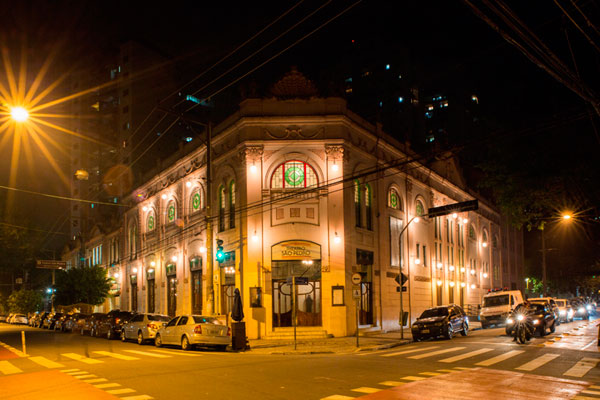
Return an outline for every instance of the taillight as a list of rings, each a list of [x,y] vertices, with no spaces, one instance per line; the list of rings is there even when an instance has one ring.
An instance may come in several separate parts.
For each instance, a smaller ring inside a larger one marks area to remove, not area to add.
[[[118,324],[119,324],[120,320],[120,318],[116,318],[115,323]]]
[[[232,328],[228,327],[227,336],[231,336],[231,329]]]
[[[194,329],[194,333],[198,334],[202,334],[202,329],[201,325],[197,325]]]
[[[150,323],[146,325],[148,326],[147,327],[154,330],[158,330],[160,328],[155,324]]]

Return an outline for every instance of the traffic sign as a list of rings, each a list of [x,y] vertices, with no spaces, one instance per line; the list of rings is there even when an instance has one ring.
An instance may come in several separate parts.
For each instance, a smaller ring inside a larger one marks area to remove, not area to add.
[[[361,283],[362,278],[360,274],[358,273],[354,273],[351,279],[353,284],[357,285]]]
[[[401,272],[401,273],[396,276],[394,280],[400,285],[403,286],[406,282],[408,279],[408,278],[405,274]]]
[[[54,260],[37,260],[36,263],[36,268],[45,269],[66,269],[66,261]]]
[[[407,288],[406,286],[402,286],[402,292],[407,292]],[[396,292],[400,292],[400,286],[397,286],[396,288]]]

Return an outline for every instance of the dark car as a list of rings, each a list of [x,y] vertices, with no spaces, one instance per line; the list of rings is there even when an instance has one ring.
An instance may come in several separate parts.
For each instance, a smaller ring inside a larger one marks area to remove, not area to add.
[[[574,312],[573,319],[577,318],[589,320],[590,314],[588,308],[584,302],[583,301],[578,299],[575,299],[571,301],[571,305]]]
[[[45,329],[50,329],[50,330],[54,329],[54,327],[56,323],[64,314],[59,312],[55,312],[48,315],[48,317],[44,319],[42,323],[42,327]]]
[[[106,318],[101,321],[97,324],[97,329],[96,336],[101,337],[105,337],[109,340],[117,338],[120,338],[122,326],[132,318],[133,313],[128,311],[113,310],[108,313]]]
[[[66,319],[62,324],[62,330],[66,332],[75,332],[80,331],[82,326],[86,319],[89,315],[81,313],[70,314],[68,319]]]
[[[515,316],[519,314],[525,314],[533,327],[534,333],[538,332],[540,336],[545,336],[546,332],[548,329],[553,333],[555,332],[556,322],[553,310],[544,304],[532,303],[527,307],[522,304],[518,305],[507,319],[506,324],[506,331],[507,335],[511,335],[513,331],[515,323]]]
[[[462,308],[456,305],[446,305],[427,309],[421,315],[412,325],[412,335],[415,342],[427,337],[436,337],[443,336],[450,340],[455,333],[459,332],[466,337],[469,328],[468,323],[468,318]]]
[[[36,322],[36,325],[33,326],[40,328],[43,328],[44,321],[50,317],[52,313],[48,312],[42,312],[44,313],[40,313],[40,315]]]
[[[91,336],[97,336],[97,326],[100,322],[108,316],[104,313],[93,313],[84,320],[86,321],[81,324],[80,334],[83,335],[88,334]]]

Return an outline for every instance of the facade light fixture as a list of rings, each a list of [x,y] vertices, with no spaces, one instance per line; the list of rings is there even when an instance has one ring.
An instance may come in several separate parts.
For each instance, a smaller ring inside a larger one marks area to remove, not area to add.
[[[463,289],[466,285],[466,283],[465,282],[461,282],[461,286]]]
[[[455,269],[455,267],[451,265],[449,267],[449,271],[454,271]]]
[[[488,245],[488,243],[486,242],[482,242],[482,247],[486,248]]]
[[[174,262],[177,262],[178,261],[178,257],[175,255],[170,259]]]
[[[150,264],[153,268],[156,264],[156,262],[155,261],[151,261]]]
[[[121,276],[120,275],[118,272],[115,272],[113,275],[114,278],[117,279]]]
[[[440,269],[442,269],[443,265],[441,262],[438,262],[437,264],[437,268]]]
[[[464,218],[463,221],[464,224],[466,224],[470,221],[466,218]]]
[[[475,284],[471,284],[470,288],[471,286],[471,289],[475,289],[476,287],[476,285]]]
[[[465,267],[461,267],[460,270],[461,273],[464,273],[466,271]]]
[[[143,206],[142,209],[145,213],[148,209],[148,207],[147,206]]]
[[[250,167],[250,171],[253,173],[256,173],[257,172],[257,168],[255,164],[253,163]]]
[[[437,286],[442,286],[443,283],[442,280],[437,280]]]
[[[483,278],[488,278],[488,274],[487,273],[483,273]]]
[[[259,238],[257,234],[256,230],[255,230],[252,236],[252,238],[253,242],[257,243],[259,240]]]
[[[415,218],[414,216],[413,222],[418,223],[420,222],[420,217],[416,216]]]
[[[154,268],[150,268],[148,271],[149,273],[153,273],[154,272]]]
[[[164,200],[168,199],[167,198],[167,195],[166,194],[162,194],[161,198]]]
[[[417,265],[420,265],[421,261],[419,258],[416,258],[414,262],[416,266]]]
[[[187,181],[189,182],[186,182],[186,187],[189,188],[192,186],[192,182],[191,181]]]
[[[449,281],[449,286],[452,287],[456,286],[455,285],[455,282],[451,281],[450,283]]]
[[[205,246],[201,246],[199,249],[200,253],[206,253],[207,250]]]
[[[338,244],[341,243],[341,237],[337,234],[339,233],[335,232],[334,241],[334,243]]]
[[[138,270],[137,267],[134,267],[132,270],[133,273],[136,274],[137,274]]]
[[[332,167],[332,171],[337,172],[339,168],[336,162],[337,161],[334,161]]]

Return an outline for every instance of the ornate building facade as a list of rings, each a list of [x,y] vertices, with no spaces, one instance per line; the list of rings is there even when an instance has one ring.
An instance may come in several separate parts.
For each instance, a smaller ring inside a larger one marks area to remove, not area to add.
[[[212,313],[227,316],[232,306],[234,288],[241,290],[248,338],[281,337],[291,330],[295,308],[298,330],[312,336],[353,334],[358,329],[399,330],[400,301],[412,321],[428,306],[451,303],[475,308],[490,287],[522,288],[523,256],[522,234],[510,227],[496,208],[479,198],[479,210],[428,219],[426,215],[429,208],[478,198],[466,186],[453,159],[440,154],[431,163],[346,108],[343,98],[317,98],[314,86],[295,70],[272,88],[272,98],[243,100],[237,112],[215,127],[212,143],[212,179],[207,180],[206,147],[201,145],[131,193],[132,208],[125,213],[121,229],[106,236],[104,246],[111,246],[111,259],[102,260],[114,282],[116,296],[103,306],[173,315],[185,313]],[[408,278],[405,293],[399,289],[400,273]],[[207,243],[207,227],[212,230],[213,243]],[[215,257],[222,246],[221,262]]]

